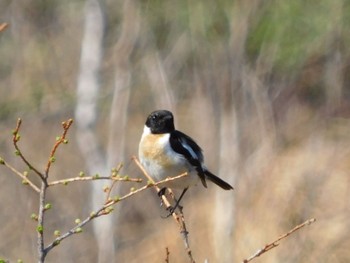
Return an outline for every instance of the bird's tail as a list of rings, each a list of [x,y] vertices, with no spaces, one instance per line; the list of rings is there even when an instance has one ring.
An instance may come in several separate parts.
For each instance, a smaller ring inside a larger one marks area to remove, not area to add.
[[[207,170],[208,171],[204,171],[205,174],[207,179],[208,179],[225,190],[233,190],[233,187],[229,184],[220,178],[213,174]]]

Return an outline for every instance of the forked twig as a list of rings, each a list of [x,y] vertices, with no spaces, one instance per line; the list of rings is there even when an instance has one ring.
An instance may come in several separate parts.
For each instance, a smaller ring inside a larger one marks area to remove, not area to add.
[[[270,243],[266,245],[262,248],[257,251],[257,252],[247,259],[245,259],[241,262],[244,263],[245,263],[249,262],[255,258],[278,246],[281,240],[286,238],[295,232],[307,225],[309,225],[315,222],[317,220],[314,218],[312,218],[307,220],[303,223],[298,225],[286,233],[278,237],[277,239]]]

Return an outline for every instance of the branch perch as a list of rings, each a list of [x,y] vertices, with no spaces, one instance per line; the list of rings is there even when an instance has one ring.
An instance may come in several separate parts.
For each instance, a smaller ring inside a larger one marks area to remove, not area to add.
[[[191,263],[195,263],[189,243],[188,239],[188,235],[189,233],[187,230],[184,217],[182,210],[181,209],[179,214],[178,214],[174,212],[172,215],[174,219],[178,225],[184,242],[186,251]],[[153,179],[148,174],[137,158],[137,157],[133,156],[132,159],[140,169],[149,182],[151,182],[154,188],[157,192],[157,194],[160,190],[161,189],[157,186],[165,182],[162,181],[155,183]],[[171,207],[170,203],[166,196],[162,195],[161,197],[163,202],[166,207],[167,208]],[[170,181],[171,180],[176,180],[182,177],[187,176],[187,172],[178,176],[166,179],[166,180]]]

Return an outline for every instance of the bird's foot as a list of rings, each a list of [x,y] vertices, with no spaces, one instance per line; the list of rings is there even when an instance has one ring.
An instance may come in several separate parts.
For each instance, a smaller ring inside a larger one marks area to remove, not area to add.
[[[160,190],[158,193],[159,198],[160,196],[161,203],[160,201],[160,206],[161,208],[164,204],[164,203],[162,198],[163,194],[164,196],[167,189],[168,188],[164,187],[161,189]]]
[[[175,206],[170,206],[165,209],[169,212],[168,213],[166,216],[160,216],[163,218],[167,218],[171,216],[172,216],[172,214],[176,212],[174,211],[178,208],[181,214],[182,212],[183,206],[182,206],[177,203],[176,202]]]
[[[166,216],[160,216],[164,219],[167,218],[171,216],[172,216],[172,215],[175,211],[176,207],[170,206],[165,209],[169,212],[168,213]]]

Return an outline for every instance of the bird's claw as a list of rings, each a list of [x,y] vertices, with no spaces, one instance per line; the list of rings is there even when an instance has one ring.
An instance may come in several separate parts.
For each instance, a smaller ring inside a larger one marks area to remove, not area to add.
[[[166,208],[166,209],[169,213],[165,216],[160,216],[165,219],[166,218],[170,217],[175,211],[176,207],[169,206],[169,207]]]

